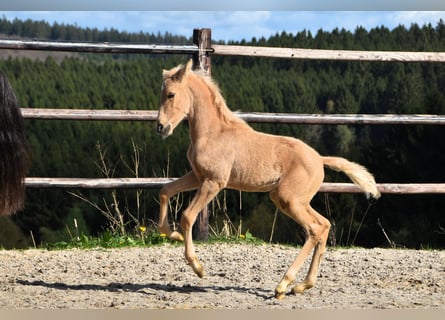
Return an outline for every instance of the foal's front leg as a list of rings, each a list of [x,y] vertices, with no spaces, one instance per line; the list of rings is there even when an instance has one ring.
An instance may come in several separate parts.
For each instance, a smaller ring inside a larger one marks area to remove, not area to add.
[[[169,199],[176,194],[185,191],[193,190],[198,188],[199,182],[194,173],[191,171],[182,177],[174,181],[163,186],[160,192],[160,210],[158,223],[158,227],[161,233],[166,234],[170,239],[178,241],[183,241],[184,239],[180,233],[176,231],[172,231],[169,225],[167,216],[168,210]]]
[[[221,189],[219,184],[209,180],[205,180],[192,200],[190,204],[184,212],[181,219],[181,227],[184,233],[185,241],[185,258],[197,275],[202,278],[204,275],[204,270],[197,257],[194,246],[192,236],[192,227],[199,213],[217,194]]]

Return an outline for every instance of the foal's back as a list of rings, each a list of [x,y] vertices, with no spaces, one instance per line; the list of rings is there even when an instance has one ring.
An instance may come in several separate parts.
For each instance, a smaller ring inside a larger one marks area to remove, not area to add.
[[[320,155],[312,148],[301,140],[289,137],[272,135],[256,131],[251,128],[244,127],[225,136],[221,134],[221,139],[225,141],[225,147],[233,150],[234,157],[228,187],[248,191],[269,191],[278,187],[279,183],[285,179],[294,176],[295,179],[306,180],[316,177],[321,182],[323,178],[323,164]]]

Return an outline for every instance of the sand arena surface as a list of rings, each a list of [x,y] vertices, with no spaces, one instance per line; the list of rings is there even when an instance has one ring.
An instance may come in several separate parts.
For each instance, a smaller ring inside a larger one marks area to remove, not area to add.
[[[80,309],[114,308],[123,309],[145,308],[156,309],[192,308],[267,309],[314,309],[325,308],[334,309],[407,308],[445,309],[445,251],[374,249],[328,249],[322,264],[319,277],[315,287],[300,295],[289,294],[282,300],[273,299],[275,287],[300,248],[276,245],[232,244],[217,243],[213,244],[197,244],[197,253],[205,269],[205,278],[199,279],[183,259],[183,246],[168,244],[147,248],[136,248],[50,251],[42,250],[0,251],[0,308],[47,308]],[[307,273],[307,262],[299,274],[299,281]]]

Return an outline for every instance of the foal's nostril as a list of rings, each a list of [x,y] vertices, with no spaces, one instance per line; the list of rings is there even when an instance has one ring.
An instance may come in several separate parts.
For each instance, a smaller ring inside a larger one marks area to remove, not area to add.
[[[164,128],[162,124],[158,122],[157,125],[157,131],[158,133],[162,133],[163,129]]]

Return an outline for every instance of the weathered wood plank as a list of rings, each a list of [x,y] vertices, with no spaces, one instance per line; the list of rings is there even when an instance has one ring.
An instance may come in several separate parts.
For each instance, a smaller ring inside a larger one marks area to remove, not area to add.
[[[366,51],[344,50],[311,49],[291,48],[265,47],[230,45],[220,45],[214,44],[209,48],[203,49],[207,54],[224,55],[251,56],[263,57],[297,59],[329,60],[370,61],[427,62],[445,62],[445,52],[410,52],[388,51]],[[29,50],[55,51],[74,52],[107,53],[123,53],[127,54],[131,53],[150,54],[192,54],[201,50],[195,45],[168,45],[146,44],[108,43],[92,43],[70,42],[23,40],[6,40],[0,39],[0,49]]]
[[[29,188],[61,188],[74,189],[78,188],[97,189],[112,189],[116,188],[139,189],[153,189],[160,188],[165,184],[175,180],[178,178],[99,178],[95,179],[85,178],[55,178],[27,177],[24,184]],[[445,193],[445,183],[429,183],[419,184],[415,183],[409,184],[387,183],[377,184],[378,188],[381,193],[396,194],[411,194],[428,193],[432,194],[439,193]],[[321,184],[320,192],[353,193],[362,193],[361,189],[351,183],[326,183]]]
[[[102,43],[89,43],[53,41],[16,40],[0,40],[0,49],[31,50],[53,51],[76,52],[101,53],[117,53],[128,54],[132,53],[147,54],[161,54],[165,53],[172,54],[191,54],[198,51],[198,47],[195,45],[168,45],[146,44],[113,43],[104,42]]]
[[[369,61],[381,61],[404,62],[445,62],[445,52],[410,52],[388,51],[366,51],[344,50],[307,49],[293,48],[263,47],[228,45],[215,45],[211,46],[214,50],[213,54],[218,55],[228,55],[277,58],[296,59],[327,60]]]
[[[35,119],[64,120],[111,120],[118,121],[122,120],[137,121],[155,121],[157,117],[158,111],[154,110],[115,110],[93,109],[69,109],[47,108],[22,108],[21,110],[24,118]]]
[[[27,177],[25,180],[26,187],[31,188],[62,188],[73,189],[77,188],[94,189],[112,189],[116,188],[139,189],[153,189],[160,188],[167,183],[175,180],[175,178],[57,178],[35,177]]]
[[[311,124],[426,124],[445,125],[445,115],[411,114],[413,115],[381,114],[307,114],[285,113],[247,113],[238,112],[239,116],[246,121],[258,123],[264,122],[273,123],[288,123]]]
[[[445,115],[438,115],[418,114],[408,115],[386,114],[307,114],[285,113],[266,113],[244,112],[235,112],[241,118],[248,122],[257,123],[287,123],[310,124],[426,124],[445,125]],[[115,110],[87,109],[29,108],[21,108],[23,118],[37,119],[76,120],[108,120],[153,121],[157,119],[158,110]]]

